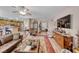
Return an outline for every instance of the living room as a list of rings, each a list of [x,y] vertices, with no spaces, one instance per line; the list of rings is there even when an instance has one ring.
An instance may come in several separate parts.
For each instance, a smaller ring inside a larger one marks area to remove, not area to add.
[[[4,7],[0,7],[0,17],[1,15],[0,20],[0,52],[2,53],[6,53],[10,52],[15,53],[78,53],[79,51],[79,28],[78,24],[79,20],[77,19],[79,19],[78,14],[79,16],[79,11],[78,13],[79,7],[77,6],[40,6],[42,7],[38,6],[39,7],[35,6],[2,6]]]

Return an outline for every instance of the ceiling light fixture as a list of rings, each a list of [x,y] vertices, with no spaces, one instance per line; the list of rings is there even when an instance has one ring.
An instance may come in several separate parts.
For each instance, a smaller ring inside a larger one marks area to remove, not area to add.
[[[24,16],[30,15],[31,16],[32,15],[30,10],[24,6],[16,6],[18,7],[14,6],[16,9],[17,10],[12,12],[15,13],[17,13]]]
[[[20,11],[18,12],[22,15],[26,15],[26,12]]]

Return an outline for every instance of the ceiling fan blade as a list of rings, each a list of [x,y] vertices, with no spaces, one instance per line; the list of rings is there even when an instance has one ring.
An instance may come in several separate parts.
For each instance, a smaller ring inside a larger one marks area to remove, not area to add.
[[[24,6],[20,6],[18,7],[25,8]]]
[[[27,7],[27,11],[31,11],[28,9]]]
[[[11,11],[14,13],[18,13],[18,11]]]
[[[26,13],[26,15],[33,15],[30,13]]]

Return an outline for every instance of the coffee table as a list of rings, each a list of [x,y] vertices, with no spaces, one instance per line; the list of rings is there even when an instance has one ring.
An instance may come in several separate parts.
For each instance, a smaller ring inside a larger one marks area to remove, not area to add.
[[[40,44],[39,40],[31,40],[32,45],[31,43],[30,45],[28,44],[27,44],[30,40],[26,41],[28,42],[22,44],[14,50],[14,52],[19,53],[39,53],[39,50]],[[34,43],[35,47],[34,49],[32,43],[33,45]]]

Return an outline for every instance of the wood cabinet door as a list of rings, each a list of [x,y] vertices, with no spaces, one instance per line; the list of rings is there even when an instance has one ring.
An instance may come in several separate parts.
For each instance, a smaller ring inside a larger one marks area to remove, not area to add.
[[[64,45],[65,43],[65,48],[71,51],[72,51],[72,44],[73,40],[72,42],[72,37],[65,37],[65,41]]]
[[[64,39],[62,35],[59,35],[58,38],[58,43],[62,49],[63,47],[64,49]]]
[[[56,33],[55,34],[54,33],[55,39],[58,44],[61,48],[64,48],[64,37],[60,34]]]

